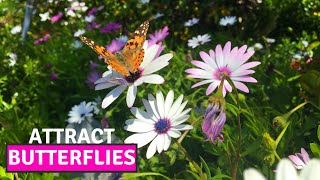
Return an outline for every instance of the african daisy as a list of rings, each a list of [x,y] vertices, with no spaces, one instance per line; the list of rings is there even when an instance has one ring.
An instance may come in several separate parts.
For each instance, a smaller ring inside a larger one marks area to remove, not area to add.
[[[81,122],[87,119],[88,120],[90,120],[92,118],[93,114],[98,114],[99,110],[96,106],[96,103],[94,102],[90,102],[86,103],[85,100],[78,105],[73,106],[71,110],[68,115],[69,117],[67,121],[69,122],[67,123],[76,123],[81,124]]]
[[[181,131],[190,130],[193,128],[191,125],[183,124],[189,117],[188,113],[192,110],[190,108],[183,111],[188,101],[182,103],[183,99],[183,95],[180,95],[174,103],[174,93],[171,89],[165,99],[162,92],[158,91],[155,99],[150,93],[148,96],[148,100],[143,99],[144,106],[147,112],[135,107],[131,108],[131,111],[135,118],[126,120],[126,125],[124,129],[131,132],[135,132],[137,134],[134,134],[125,139],[124,143],[135,143],[140,148],[151,142],[148,148],[146,156],[149,160],[158,150],[158,153],[168,150],[171,143],[171,138],[177,138],[181,136]]]
[[[188,46],[194,48],[207,42],[211,41],[210,36],[211,35],[205,34],[203,35],[199,35],[196,37],[191,38],[193,39],[188,40]]]
[[[204,60],[202,61],[195,60],[190,63],[200,68],[195,68],[187,69],[188,77],[193,78],[199,78],[204,80],[193,85],[192,88],[194,88],[206,84],[210,83],[206,91],[206,95],[208,95],[214,91],[219,85],[223,76],[228,76],[233,82],[236,88],[244,92],[249,92],[248,88],[243,82],[252,82],[254,83],[258,81],[249,75],[254,73],[255,71],[249,69],[260,64],[261,63],[257,61],[245,63],[254,53],[254,51],[247,51],[246,53],[247,46],[245,45],[239,48],[237,47],[231,49],[231,43],[227,42],[223,49],[222,49],[221,45],[217,45],[215,51],[210,49],[209,54],[202,51],[200,53],[200,57]],[[232,92],[232,88],[230,84],[225,79],[223,89],[223,94],[225,97],[226,91]]]
[[[224,26],[232,25],[235,24],[236,20],[237,22],[236,16],[228,16],[221,18],[219,22],[219,25]]]
[[[161,47],[160,45],[155,44],[150,47],[147,47],[149,41],[145,41],[143,48],[145,52],[143,61],[140,66],[138,70],[137,76],[133,78],[128,78],[118,72],[114,70],[109,66],[109,70],[104,73],[102,78],[101,78],[95,82],[96,86],[95,89],[98,90],[104,89],[112,87],[117,86],[117,87],[108,93],[104,99],[102,103],[102,108],[108,107],[113,101],[117,99],[124,90],[128,87],[128,90],[126,100],[128,107],[132,107],[134,103],[136,97],[137,91],[138,86],[144,83],[157,84],[161,84],[164,82],[164,78],[157,74],[152,74],[157,71],[158,71],[168,65],[170,59],[174,56],[171,54],[166,54],[158,57],[158,52]]]

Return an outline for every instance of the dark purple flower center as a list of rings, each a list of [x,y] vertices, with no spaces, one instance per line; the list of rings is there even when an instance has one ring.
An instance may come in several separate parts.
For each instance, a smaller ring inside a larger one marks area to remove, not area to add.
[[[125,77],[126,81],[130,83],[134,83],[135,81],[141,77],[141,75],[142,71],[138,70],[137,71],[133,73],[131,72],[130,71],[130,75]]]
[[[157,121],[154,126],[155,127],[155,131],[159,134],[162,134],[167,132],[171,127],[170,121],[167,119],[161,119]]]

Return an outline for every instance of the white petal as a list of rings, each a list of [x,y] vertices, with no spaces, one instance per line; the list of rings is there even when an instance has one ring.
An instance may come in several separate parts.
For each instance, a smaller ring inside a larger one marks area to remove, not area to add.
[[[150,105],[148,101],[144,99],[142,99],[144,106],[145,107],[147,112],[153,121],[157,121],[157,118],[154,113],[153,110]]]
[[[148,101],[152,110],[153,113],[156,117],[156,119],[160,119],[159,111],[158,111],[155,98],[150,94],[148,94]]]
[[[171,108],[167,117],[167,118],[171,119],[169,118],[173,117],[179,108],[181,104],[183,99],[183,95],[181,94],[173,104]]]
[[[276,173],[276,180],[298,180],[298,175],[296,170],[291,162],[287,159],[281,159],[277,166]]]
[[[174,130],[178,130],[181,131],[185,130],[189,130],[193,129],[193,126],[192,125],[184,124],[179,124],[181,125],[177,125],[171,128]]]
[[[113,101],[117,99],[122,92],[123,92],[126,87],[127,86],[118,86],[107,94],[102,103],[102,107],[103,109],[109,106]]]
[[[133,124],[135,122],[139,122],[149,124],[153,126],[154,126],[155,122],[149,119],[148,120],[142,119],[129,119],[125,121],[125,124],[128,125]]]
[[[147,121],[151,119],[150,115],[144,111],[138,108],[134,107],[133,106],[130,110],[133,115],[138,119],[144,120]]]
[[[174,98],[174,91],[172,90],[170,90],[166,97],[164,109],[165,109],[165,115],[163,116],[167,117],[171,108]]]
[[[164,78],[161,76],[157,74],[149,74],[151,75],[146,75],[141,77],[140,79],[142,79],[144,83],[157,84],[161,84],[165,82]]]
[[[157,108],[160,116],[160,118],[165,118],[164,102],[164,97],[161,91],[158,91],[156,95],[157,104]]]
[[[154,131],[149,131],[151,132],[144,133],[140,133],[134,134],[125,139],[124,143],[125,142],[127,144],[137,144],[138,148],[140,148],[144,146],[154,139],[156,137],[157,133]]]
[[[183,110],[185,107],[188,101],[186,101],[182,103],[175,114],[171,119],[172,120],[173,120],[178,117],[180,116],[182,115],[180,115]]]
[[[170,148],[171,141],[171,137],[169,135],[165,134],[164,133],[165,138],[164,145],[164,149],[165,151],[168,150],[169,146]]]
[[[253,168],[250,168],[245,170],[243,176],[244,174],[244,180],[266,180],[266,179],[260,172]]]
[[[130,123],[131,122],[127,121],[126,122],[127,125],[123,128],[126,130],[132,132],[144,133],[146,132],[153,131],[154,129],[154,125],[150,124],[140,121],[133,121],[130,125]]]
[[[307,163],[306,167],[303,168],[300,174],[300,179],[307,180],[320,179],[320,161],[317,159],[312,159]]]
[[[147,150],[147,154],[146,155],[147,159],[149,159],[155,154],[158,142],[157,139],[159,138],[156,137],[151,143],[149,146]]]
[[[182,116],[173,120],[171,120],[171,126],[175,126],[180,124],[186,121],[190,116],[191,115],[186,115]]]
[[[145,55],[143,61],[140,66],[141,68],[145,68],[148,64],[150,64],[151,61],[155,59],[154,58],[160,46],[155,44],[153,45],[145,51]]]
[[[174,138],[177,138],[181,136],[181,132],[177,130],[172,130],[172,129],[166,133],[168,134],[168,135]]]
[[[137,90],[137,87],[135,86],[129,86],[126,99],[127,105],[130,109],[133,105],[136,97]]]
[[[165,136],[162,134],[161,134],[156,137],[158,138],[157,149],[158,153],[160,153],[164,150]]]

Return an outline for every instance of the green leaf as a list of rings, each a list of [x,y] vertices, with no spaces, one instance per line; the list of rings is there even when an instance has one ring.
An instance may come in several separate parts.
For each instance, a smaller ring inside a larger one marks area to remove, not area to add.
[[[135,179],[139,177],[148,176],[160,176],[164,178],[165,179],[170,180],[172,179],[162,174],[153,172],[146,172],[144,173],[124,173],[122,176],[122,178],[126,180],[129,179],[127,180],[131,179]]]
[[[310,51],[320,45],[320,41],[316,41],[312,43],[307,47],[307,49],[305,50]]]
[[[209,168],[207,164],[204,159],[200,156],[200,159],[203,166],[204,166],[205,172],[207,175],[207,179],[210,179],[211,177],[211,173]]]
[[[4,168],[1,166],[0,167],[0,177],[6,176],[6,172]]]
[[[233,179],[231,177],[223,174],[218,174],[220,175],[217,175],[213,177],[212,176],[212,180],[221,180],[222,178]]]
[[[54,173],[45,173],[42,175],[42,179],[51,180],[55,179],[54,178]]]
[[[189,170],[186,171],[190,173],[195,177],[195,179],[199,180],[203,180],[200,178],[200,176],[193,172]]]
[[[314,143],[310,143],[310,147],[313,154],[318,158],[320,158],[320,146],[318,144]]]

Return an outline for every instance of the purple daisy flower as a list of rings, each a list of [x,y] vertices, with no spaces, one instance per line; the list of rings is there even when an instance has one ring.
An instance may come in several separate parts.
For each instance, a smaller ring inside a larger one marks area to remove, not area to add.
[[[52,19],[50,19],[52,23],[59,21],[62,17],[63,15],[63,13],[59,12],[58,14],[52,17],[50,18]]]
[[[170,35],[169,34],[168,29],[169,31],[168,26],[166,26],[162,29],[158,30],[153,33],[154,34],[149,35],[149,41],[148,39],[149,44],[148,45],[149,47],[153,45],[153,44],[157,44],[159,43],[166,38],[166,36]]]
[[[296,168],[296,169],[300,170],[304,168],[308,163],[310,160],[310,158],[308,154],[304,148],[301,148],[301,153],[295,153],[295,155],[290,155],[288,156],[289,158]]]
[[[127,42],[125,42],[121,40],[112,40],[112,42],[108,45],[106,46],[107,50],[108,50],[112,53],[119,51],[120,51],[125,44]]]
[[[121,29],[122,25],[119,23],[110,23],[105,26],[106,27],[101,28],[101,30],[99,30],[103,33],[108,33]]]

